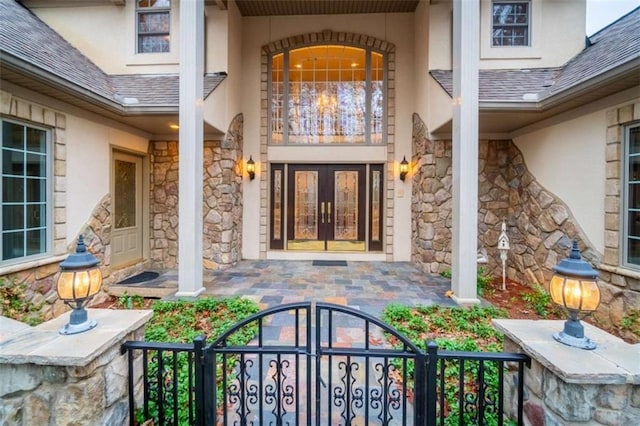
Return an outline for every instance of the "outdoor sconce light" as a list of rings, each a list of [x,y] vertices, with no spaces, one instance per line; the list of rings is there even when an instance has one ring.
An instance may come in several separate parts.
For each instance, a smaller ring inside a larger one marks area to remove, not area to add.
[[[97,265],[100,261],[86,250],[83,237],[79,235],[76,252],[69,255],[60,265],[61,272],[57,281],[57,291],[59,298],[74,309],[70,315],[70,321],[58,332],[64,335],[77,334],[94,328],[97,324],[95,320],[89,320],[84,305],[96,294],[100,291],[102,280],[102,275]]]
[[[249,177],[250,180],[254,180],[255,176],[255,163],[251,155],[250,158],[247,162],[247,170]]]
[[[403,156],[403,160],[400,163],[400,180],[404,182],[408,173],[409,165],[406,159],[406,156]]]
[[[563,260],[553,268],[554,274],[550,283],[550,293],[553,301],[567,309],[569,318],[565,323],[563,332],[553,334],[554,339],[561,343],[578,348],[590,350],[595,348],[596,344],[584,335],[584,328],[577,316],[582,312],[589,313],[596,310],[600,302],[600,294],[597,282],[598,274],[587,261],[582,260],[578,247],[578,243],[574,240],[570,257]]]

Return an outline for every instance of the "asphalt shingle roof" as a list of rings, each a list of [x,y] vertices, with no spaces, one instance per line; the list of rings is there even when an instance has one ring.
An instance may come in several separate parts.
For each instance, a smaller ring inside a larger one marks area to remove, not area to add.
[[[41,69],[49,72],[107,99],[113,99],[114,91],[106,74],[78,50],[27,9],[14,0],[0,0],[0,51],[5,52]]]
[[[543,92],[548,87],[552,84],[555,78],[560,72],[562,68],[537,68],[533,69],[499,70],[479,70],[479,98],[483,101],[507,101],[522,100],[525,94],[531,94]],[[448,94],[452,96],[453,90],[452,70],[433,70],[430,73]]]
[[[640,57],[640,6],[615,22],[604,28],[589,38],[589,46],[566,64],[556,83],[550,90],[550,94],[558,93],[583,81]]]
[[[588,46],[563,66],[558,68],[543,68],[508,70],[479,70],[479,101],[516,101],[521,100],[538,101],[571,88],[619,66],[640,58],[640,6],[589,38]],[[451,97],[453,92],[452,70],[431,70],[430,74]]]
[[[14,0],[0,0],[0,53],[13,56],[41,70],[63,79],[110,101],[133,106],[177,106],[179,101],[179,74],[143,75],[134,74],[118,75],[108,75],[88,58],[30,11]],[[204,86],[203,95],[205,99],[227,75],[222,73],[204,74]],[[138,103],[126,103],[124,98],[136,98]]]

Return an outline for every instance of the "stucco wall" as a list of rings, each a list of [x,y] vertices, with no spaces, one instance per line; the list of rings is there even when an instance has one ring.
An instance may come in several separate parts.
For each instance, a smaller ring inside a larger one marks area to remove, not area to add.
[[[110,74],[143,73],[178,73],[179,45],[179,2],[172,2],[171,17],[171,38],[170,53],[154,53],[136,54],[136,33],[135,2],[127,1],[124,6],[116,6],[33,8],[32,11],[39,17],[106,72]]]
[[[69,245],[90,216],[92,211],[104,196],[110,193],[111,159],[112,150],[119,148],[143,156],[147,155],[148,140],[143,137],[72,115],[67,115],[67,174],[68,199],[67,227],[69,232],[67,241]]]
[[[549,0],[532,0],[531,21],[531,45],[527,47],[491,47],[491,0],[482,0],[480,14],[480,69],[503,69],[537,67],[550,67],[561,66],[585,47],[585,28],[586,0],[565,1]],[[451,69],[451,52],[452,16],[452,2],[439,2],[430,6],[430,32],[431,46],[446,46],[446,48],[429,50],[429,69]]]
[[[605,154],[606,128],[605,111],[601,110],[564,122],[514,138],[514,143],[522,153],[531,172],[542,186],[562,199],[572,211],[588,238],[591,246],[600,253],[604,253],[604,240]]]

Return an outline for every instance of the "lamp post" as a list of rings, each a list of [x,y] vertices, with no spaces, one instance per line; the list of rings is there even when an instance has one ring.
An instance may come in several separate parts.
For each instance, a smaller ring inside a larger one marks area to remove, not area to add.
[[[57,292],[60,299],[73,309],[70,315],[69,323],[59,330],[60,334],[67,335],[80,333],[94,328],[97,324],[95,320],[89,320],[84,306],[92,297],[100,291],[102,280],[102,275],[97,265],[100,261],[85,249],[84,238],[80,235],[77,243],[76,252],[69,255],[60,265],[61,271],[57,283]]]
[[[501,226],[501,232],[498,239],[498,249],[500,253],[500,257],[502,264],[502,290],[505,291],[506,289],[506,266],[507,254],[510,248],[509,238],[506,232],[506,224],[503,219]]]
[[[582,260],[578,247],[578,242],[574,241],[570,256],[562,261],[553,268],[554,274],[550,283],[550,293],[553,301],[567,310],[569,317],[565,323],[563,332],[553,334],[554,339],[563,344],[587,350],[595,349],[596,344],[584,335],[584,328],[580,321],[579,316],[581,312],[589,313],[596,310],[600,302],[600,294],[597,282],[598,274],[587,261]]]

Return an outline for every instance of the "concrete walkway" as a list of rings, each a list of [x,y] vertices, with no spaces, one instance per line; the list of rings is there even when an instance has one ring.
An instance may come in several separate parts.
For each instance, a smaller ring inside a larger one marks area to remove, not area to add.
[[[322,262],[323,266],[315,265],[313,261],[259,260],[243,260],[230,268],[218,271],[205,271],[204,278],[205,294],[218,297],[233,296],[243,296],[253,299],[264,308],[286,303],[305,301],[320,301],[350,306],[371,314],[378,316],[384,307],[391,303],[399,303],[411,306],[438,304],[444,306],[457,306],[445,293],[450,289],[450,280],[436,275],[425,274],[410,262],[339,262],[344,266],[325,266],[337,264],[333,262]],[[162,274],[155,280],[137,285],[141,289],[148,287],[177,288],[177,271],[158,271]],[[128,294],[135,294],[130,290]]]

